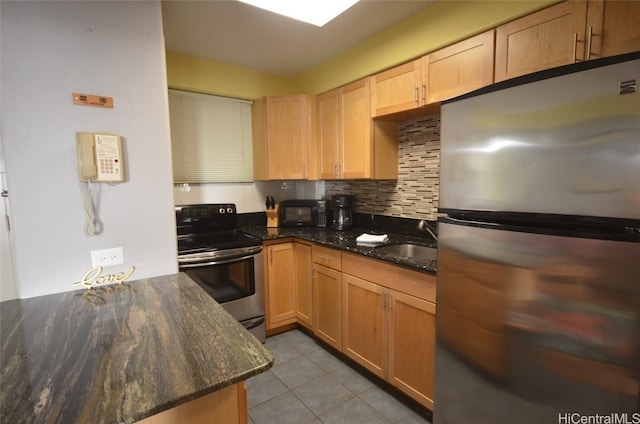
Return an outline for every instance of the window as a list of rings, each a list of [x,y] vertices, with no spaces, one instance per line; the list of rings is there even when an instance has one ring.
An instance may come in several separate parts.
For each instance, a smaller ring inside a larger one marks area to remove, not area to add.
[[[233,182],[253,182],[253,166],[251,120],[251,102],[249,101],[169,89],[169,102],[174,182],[178,184],[186,183]]]

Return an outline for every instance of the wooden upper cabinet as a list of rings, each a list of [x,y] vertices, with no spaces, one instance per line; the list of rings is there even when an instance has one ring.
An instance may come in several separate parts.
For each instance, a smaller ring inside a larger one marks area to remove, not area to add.
[[[315,106],[315,99],[309,95],[294,95],[290,96],[265,97],[254,101],[252,114],[253,124],[254,180],[308,179],[312,179],[314,168],[309,168],[313,137],[312,133],[313,113]]]
[[[496,82],[538,71],[572,63],[631,52],[640,51],[640,2],[636,0],[568,0],[500,26],[496,31],[496,61],[495,78]]]
[[[371,96],[371,117],[375,118],[419,109],[493,83],[495,38],[493,29],[486,32],[449,46],[407,63],[382,72],[372,77]]]
[[[546,69],[568,64],[584,59],[586,1],[579,0],[563,2],[500,26],[496,30],[496,50],[495,81],[497,82]]]
[[[634,0],[625,1],[621,0],[614,1],[594,0],[589,0],[587,4],[587,29],[585,53],[587,60],[627,53],[636,51],[640,51],[640,1]]]
[[[493,83],[494,63],[494,49],[495,41],[494,29],[431,53],[423,58],[423,79],[426,83],[426,103],[432,103],[455,97]]]
[[[344,179],[372,178],[372,167],[371,163],[373,154],[371,130],[370,105],[370,95],[369,78],[364,78],[341,88],[340,103],[342,114],[342,132],[341,136],[342,144],[340,177]]]
[[[396,122],[373,122],[370,116],[370,82],[371,78],[367,77],[317,96],[316,104],[317,120],[318,166],[320,179],[396,179],[398,171],[397,148],[398,150],[397,127]]]
[[[340,135],[341,129],[341,112],[339,107],[340,101],[340,89],[337,88],[325,93],[318,95],[316,99],[317,109],[317,129],[319,177],[322,179],[333,179],[338,177],[338,167],[340,163],[341,141]]]
[[[371,117],[377,117],[405,111],[420,107],[425,88],[422,82],[422,69],[421,58],[379,73],[372,77],[371,92]]]

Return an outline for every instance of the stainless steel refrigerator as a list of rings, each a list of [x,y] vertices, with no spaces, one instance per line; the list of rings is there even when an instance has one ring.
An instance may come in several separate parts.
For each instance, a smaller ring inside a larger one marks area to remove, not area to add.
[[[555,69],[501,83],[442,104],[440,212],[448,215],[438,221],[438,252],[434,424],[618,422],[640,424],[640,95],[636,89],[640,74],[640,52]]]

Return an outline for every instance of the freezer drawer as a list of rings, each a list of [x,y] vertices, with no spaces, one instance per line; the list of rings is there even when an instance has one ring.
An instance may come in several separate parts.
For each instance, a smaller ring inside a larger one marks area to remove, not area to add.
[[[640,390],[640,243],[635,243],[530,233],[525,229],[512,231],[492,229],[490,225],[439,222],[438,254],[434,422],[438,424],[471,422],[478,423],[516,422],[525,423],[558,422],[560,413],[577,413],[586,415],[637,412]]]

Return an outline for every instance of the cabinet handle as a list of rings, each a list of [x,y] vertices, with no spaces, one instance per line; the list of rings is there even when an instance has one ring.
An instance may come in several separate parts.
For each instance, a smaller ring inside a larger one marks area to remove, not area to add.
[[[577,33],[574,33],[573,38],[573,58],[572,63],[576,63],[577,61],[576,55],[577,53]]]
[[[382,294],[383,309],[386,310],[390,310],[391,308],[391,302],[392,296],[390,292],[386,291],[385,290]]]
[[[416,85],[414,89],[414,102],[416,107],[419,106],[419,89],[417,85]]]
[[[342,164],[338,164],[338,177],[342,178],[343,176],[343,168]]]
[[[320,255],[318,256],[321,260],[325,261],[329,261],[330,259],[331,258],[324,256]]]
[[[273,266],[273,248],[270,248],[269,251],[270,265]]]
[[[426,83],[423,82],[422,85],[422,104],[424,107],[427,103],[426,98]]]
[[[592,26],[589,26],[588,28],[587,43],[585,56],[585,60],[590,60],[591,50],[592,38],[593,34],[593,30]]]
[[[338,177],[337,170],[338,165],[339,164],[335,163],[333,165],[333,177],[336,178]]]

